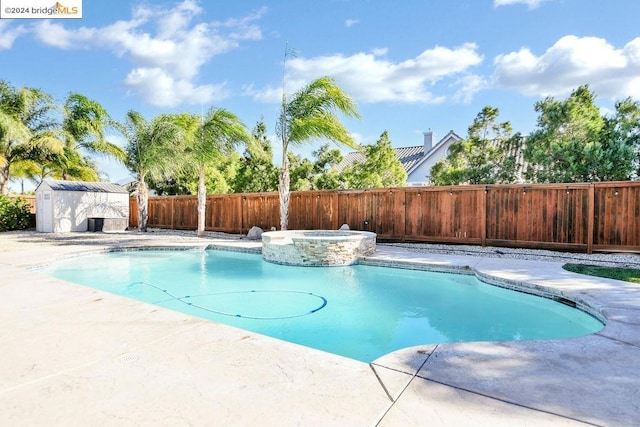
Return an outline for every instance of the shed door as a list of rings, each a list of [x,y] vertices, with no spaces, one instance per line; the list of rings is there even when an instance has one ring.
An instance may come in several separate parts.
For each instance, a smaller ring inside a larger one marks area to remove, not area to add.
[[[37,217],[40,219],[39,223],[41,232],[53,232],[52,223],[52,214],[53,216],[52,207],[52,193],[47,191],[42,191],[38,200],[36,211]]]

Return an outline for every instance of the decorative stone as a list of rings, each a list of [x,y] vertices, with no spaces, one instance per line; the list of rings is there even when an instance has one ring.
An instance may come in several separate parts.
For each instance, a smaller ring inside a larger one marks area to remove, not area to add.
[[[344,224],[338,229],[341,230],[350,230],[350,228],[348,224]]]
[[[259,240],[261,239],[263,234],[263,230],[259,227],[255,226],[253,226],[249,231],[247,234],[247,238],[250,240]]]
[[[371,232],[343,230],[292,230],[285,231],[266,232],[262,234],[262,254],[265,261],[279,264],[307,266],[340,266],[356,264],[360,258],[374,253],[376,249],[376,234]]]

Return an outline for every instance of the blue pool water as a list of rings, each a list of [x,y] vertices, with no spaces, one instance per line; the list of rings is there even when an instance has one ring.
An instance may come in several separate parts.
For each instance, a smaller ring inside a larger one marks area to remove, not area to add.
[[[554,301],[485,284],[472,276],[366,266],[332,267],[294,267],[267,263],[258,255],[210,250],[182,251],[133,251],[105,253],[64,260],[45,268],[43,272],[59,278],[200,317],[367,362],[398,349],[423,344],[463,341],[494,341],[562,338],[586,335],[600,330],[603,326],[597,319],[583,312]]]

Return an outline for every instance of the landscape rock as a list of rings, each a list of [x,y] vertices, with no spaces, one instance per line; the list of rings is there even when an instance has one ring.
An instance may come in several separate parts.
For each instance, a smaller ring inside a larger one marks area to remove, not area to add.
[[[263,231],[260,227],[254,226],[249,230],[247,234],[247,238],[250,240],[260,240],[262,237]]]

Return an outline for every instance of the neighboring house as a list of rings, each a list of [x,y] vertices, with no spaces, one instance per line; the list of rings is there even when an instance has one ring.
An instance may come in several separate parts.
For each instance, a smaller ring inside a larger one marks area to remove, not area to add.
[[[448,151],[450,145],[463,139],[452,130],[434,145],[433,142],[433,131],[424,132],[424,142],[422,146],[403,147],[395,148],[396,153],[407,174],[407,186],[422,186],[430,184],[430,172],[432,167],[439,161],[447,157]],[[365,159],[365,155],[358,152],[353,152],[347,154],[336,168],[341,171],[357,162],[363,162]]]

